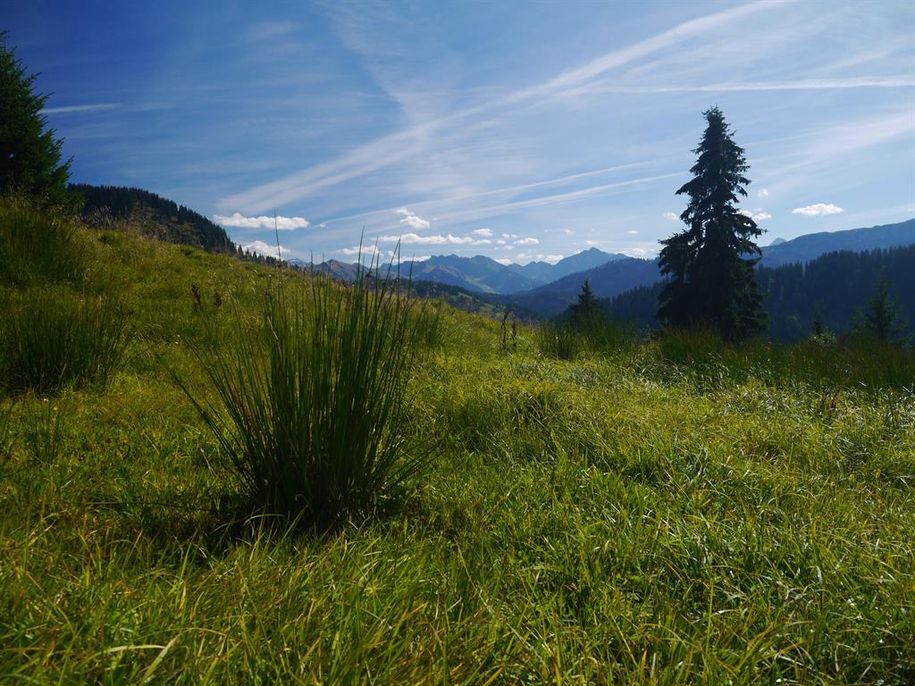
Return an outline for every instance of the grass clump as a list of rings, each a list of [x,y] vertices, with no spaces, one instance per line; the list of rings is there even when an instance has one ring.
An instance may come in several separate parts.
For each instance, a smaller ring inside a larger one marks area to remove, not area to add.
[[[0,207],[0,283],[15,287],[23,287],[31,284],[64,281],[76,282],[82,279],[86,268],[86,257],[74,228],[66,222],[15,204],[5,204]]]
[[[374,506],[415,471],[421,461],[406,456],[407,437],[402,419],[408,379],[417,346],[436,320],[414,314],[410,300],[397,294],[389,282],[361,280],[352,286],[340,287],[321,276],[310,281],[309,291],[281,288],[266,295],[260,335],[241,337],[234,346],[224,346],[200,357],[218,398],[217,405],[190,394],[203,419],[229,457],[247,495],[258,510],[319,528],[331,527]]]
[[[30,390],[40,393],[54,393],[69,384],[76,386],[106,386],[123,355],[127,340],[126,316],[111,299],[104,297],[82,296],[60,288],[42,288],[10,293],[3,306],[7,313],[0,327],[0,387],[10,393],[20,393]]]
[[[570,324],[566,322],[547,322],[539,327],[537,331],[537,341],[540,352],[545,356],[563,360],[573,360],[581,349],[582,345],[581,334]]]

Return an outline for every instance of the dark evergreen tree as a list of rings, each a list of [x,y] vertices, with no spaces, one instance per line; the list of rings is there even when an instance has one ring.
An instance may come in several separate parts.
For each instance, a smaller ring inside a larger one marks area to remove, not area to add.
[[[688,228],[663,241],[659,264],[662,273],[668,278],[659,296],[658,319],[667,326],[706,328],[717,331],[727,340],[741,340],[765,330],[766,318],[761,308],[762,300],[753,269],[761,251],[754,241],[762,232],[751,218],[737,211],[738,196],[746,196],[745,186],[751,182],[744,175],[748,168],[743,149],[735,144],[721,110],[714,107],[703,113],[708,125],[696,150],[697,160],[690,170],[694,177],[676,192],[689,196],[688,206],[679,217]]]
[[[62,140],[54,138],[54,131],[46,128],[47,120],[41,113],[48,96],[34,93],[33,88],[36,75],[27,75],[21,62],[7,45],[5,33],[0,33],[0,194],[23,196],[41,207],[64,207],[75,210],[75,200],[67,191],[70,161],[61,163]]]
[[[603,311],[600,302],[594,295],[590,285],[590,281],[586,279],[579,294],[577,303],[570,306],[571,319],[573,324],[578,325],[582,325],[593,322],[603,316]]]
[[[876,292],[869,302],[857,328],[862,333],[873,336],[882,341],[890,340],[900,333],[902,329],[896,307],[889,295],[889,282],[884,273],[880,278],[877,284]]]

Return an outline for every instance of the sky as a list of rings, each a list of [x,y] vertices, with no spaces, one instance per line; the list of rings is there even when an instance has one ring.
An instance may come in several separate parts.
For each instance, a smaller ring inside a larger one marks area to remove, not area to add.
[[[97,2],[0,0],[0,28],[48,98],[44,113],[73,159],[71,178],[75,182],[142,187],[190,207],[222,224],[237,243],[276,255],[275,213],[283,258],[355,260],[361,241],[363,257],[399,248],[405,257],[484,254],[506,262],[553,261],[591,247],[638,256],[656,255],[659,241],[677,230],[686,199],[674,193],[688,178],[708,107],[720,106],[750,164],[748,195],[740,204],[766,232],[759,243],[815,232],[898,222],[915,216],[915,2],[880,1],[612,2],[543,1],[375,2]]]

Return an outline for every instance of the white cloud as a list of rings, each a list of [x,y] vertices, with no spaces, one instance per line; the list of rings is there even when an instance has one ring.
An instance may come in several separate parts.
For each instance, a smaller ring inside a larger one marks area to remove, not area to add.
[[[404,207],[395,210],[395,214],[396,214],[402,217],[400,221],[401,224],[405,224],[415,230],[421,230],[428,229],[431,225],[430,221],[423,218]]]
[[[519,236],[515,234],[503,233],[502,236],[503,239],[514,239],[519,237]]]
[[[670,221],[675,222],[679,221],[679,217],[676,213],[672,212],[666,212],[662,214],[664,218]]]
[[[641,248],[632,248],[621,251],[626,255],[630,257],[642,259],[646,259],[655,255],[657,251]]]
[[[816,203],[814,204],[793,209],[791,213],[806,216],[822,216],[838,214],[844,212],[844,209],[833,204],[825,203]]]
[[[565,228],[563,230],[562,228],[562,233],[566,235],[573,235],[574,233],[573,229]]]
[[[527,237],[522,239],[516,240],[514,244],[517,246],[530,246],[537,245],[541,242],[537,239],[532,237]]]
[[[544,261],[553,264],[564,258],[564,256],[560,254],[538,254],[516,253],[516,261],[520,263],[526,263],[532,261]]]
[[[380,252],[376,245],[367,245],[357,246],[359,245],[340,249],[339,252],[348,256],[357,256],[361,254],[362,257],[371,257]]]
[[[226,227],[248,229],[274,229],[274,216],[245,216],[237,212],[228,216],[216,214],[212,219],[217,223]],[[309,223],[304,217],[292,217],[276,216],[276,230],[292,230],[309,227]]]
[[[760,221],[772,218],[771,214],[762,210],[751,211],[743,209],[745,210],[739,210],[738,213],[750,218],[756,221]]]
[[[511,264],[513,263],[511,259],[509,258],[496,258],[495,261],[501,264],[506,266]]]
[[[637,230],[627,230],[627,232],[626,233],[630,235],[635,235],[639,233]]]
[[[475,244],[474,239],[468,236],[454,236],[454,234],[421,236],[415,233],[409,233],[401,235],[390,235],[380,236],[378,240],[385,243],[396,242],[403,244],[438,245],[462,245]]]
[[[766,198],[769,196],[769,192],[767,188],[763,188],[758,191],[757,196],[760,198]]]
[[[261,255],[261,256],[278,257],[277,252],[277,246],[268,244],[263,241],[258,240],[242,246],[245,251],[251,253]],[[288,255],[291,251],[287,248],[280,245],[279,248],[279,256]]]
[[[500,239],[495,241],[497,245],[506,245],[507,242],[504,240]]]
[[[118,108],[118,105],[114,103],[101,103],[97,104],[76,105],[53,107],[46,107],[41,110],[39,114],[79,113],[83,113],[109,111]]]
[[[493,232],[487,228],[481,228],[470,232],[474,235],[480,236],[486,238],[490,238],[493,236]]]

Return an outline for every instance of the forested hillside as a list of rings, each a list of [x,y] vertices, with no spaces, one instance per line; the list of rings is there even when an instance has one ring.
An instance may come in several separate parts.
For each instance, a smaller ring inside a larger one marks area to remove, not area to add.
[[[82,211],[82,218],[87,224],[100,228],[126,229],[142,235],[170,242],[197,246],[212,252],[235,252],[235,247],[225,230],[197,212],[143,189],[126,187],[71,184],[70,189],[80,194],[85,201]]]
[[[889,294],[901,317],[901,324],[909,333],[915,325],[915,244],[905,247],[859,252],[842,251],[826,254],[806,264],[792,264],[774,268],[760,267],[756,274],[764,297],[763,305],[769,317],[768,334],[773,339],[786,342],[800,340],[811,334],[818,318],[826,328],[836,332],[845,332],[851,329],[855,316],[864,309],[876,291],[879,280],[885,276],[889,287]],[[639,326],[656,326],[655,315],[661,284],[657,283],[631,290],[614,298],[603,301],[606,312],[614,319],[633,323]]]

